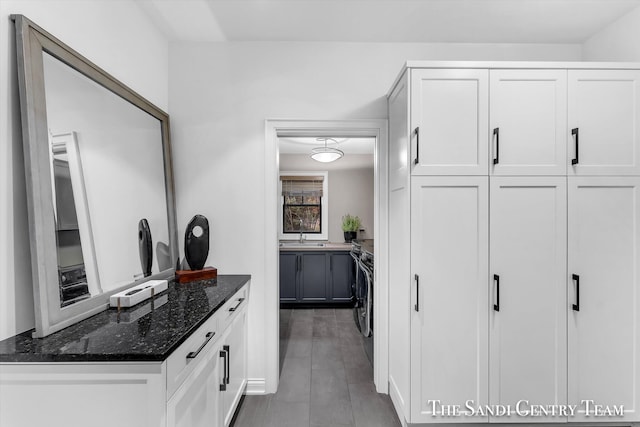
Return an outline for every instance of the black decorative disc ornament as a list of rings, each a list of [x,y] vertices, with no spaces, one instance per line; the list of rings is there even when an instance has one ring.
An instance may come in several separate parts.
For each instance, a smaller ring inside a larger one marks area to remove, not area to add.
[[[144,277],[147,277],[151,275],[153,256],[152,238],[150,228],[147,219],[144,218],[139,221],[138,228],[138,239],[140,260]]]
[[[187,262],[191,270],[202,270],[207,259],[209,250],[209,224],[207,218],[202,215],[196,214],[188,224],[185,233],[185,244],[184,251]]]

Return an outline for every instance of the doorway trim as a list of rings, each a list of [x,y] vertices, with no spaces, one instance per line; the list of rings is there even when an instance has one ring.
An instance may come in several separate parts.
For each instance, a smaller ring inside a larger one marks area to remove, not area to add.
[[[277,227],[278,205],[277,193],[279,174],[279,154],[278,137],[318,136],[337,137],[375,137],[374,162],[374,250],[376,259],[374,273],[374,382],[379,393],[388,393],[388,294],[389,290],[388,271],[388,124],[386,119],[342,120],[266,119],[265,124],[265,225],[265,294],[265,346],[266,350],[265,373],[265,393],[273,393],[277,391],[279,379],[279,245]]]

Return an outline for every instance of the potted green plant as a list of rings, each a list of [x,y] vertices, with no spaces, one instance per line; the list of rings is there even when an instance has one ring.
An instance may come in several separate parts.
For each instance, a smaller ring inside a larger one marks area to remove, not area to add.
[[[347,214],[342,217],[342,229],[344,233],[344,238],[346,243],[350,243],[354,239],[357,237],[357,232],[360,228],[361,222],[360,218],[358,216],[354,216]]]

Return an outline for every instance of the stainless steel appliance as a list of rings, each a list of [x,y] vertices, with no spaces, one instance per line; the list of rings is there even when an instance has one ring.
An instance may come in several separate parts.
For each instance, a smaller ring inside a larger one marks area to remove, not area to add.
[[[373,301],[374,267],[373,242],[374,241],[370,240],[352,242],[352,246],[351,255],[354,260],[356,271],[354,282],[354,294],[355,298],[354,315],[356,324],[364,337],[371,337],[373,333]]]
[[[61,308],[82,300],[87,299],[91,296],[88,290],[86,275],[84,264],[81,264],[64,267],[59,267],[59,284]]]

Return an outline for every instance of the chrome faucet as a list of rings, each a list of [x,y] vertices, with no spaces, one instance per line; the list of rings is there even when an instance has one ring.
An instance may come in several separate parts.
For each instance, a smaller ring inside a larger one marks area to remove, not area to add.
[[[299,243],[303,244],[303,221],[304,220],[300,219],[300,226]]]

